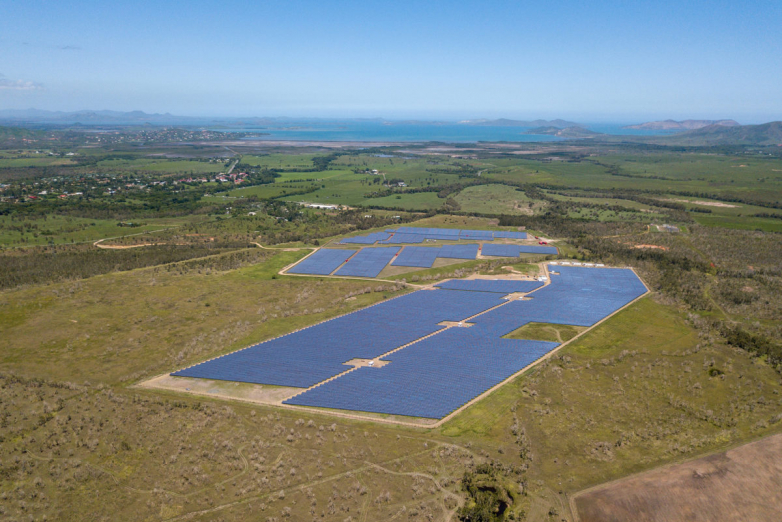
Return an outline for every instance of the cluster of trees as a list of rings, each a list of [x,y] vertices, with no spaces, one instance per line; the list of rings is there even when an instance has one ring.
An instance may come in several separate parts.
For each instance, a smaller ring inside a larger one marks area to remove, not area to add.
[[[43,284],[66,280],[77,280],[111,272],[123,271],[205,257],[248,247],[246,243],[241,245],[217,243],[185,245],[159,245],[122,249],[98,249],[91,245],[67,245],[48,247],[37,247],[4,252],[0,254],[0,289],[28,285]]]

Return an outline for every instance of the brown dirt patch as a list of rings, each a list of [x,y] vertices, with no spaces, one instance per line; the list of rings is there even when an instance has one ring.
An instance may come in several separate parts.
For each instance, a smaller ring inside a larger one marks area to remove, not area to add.
[[[638,249],[654,249],[665,250],[669,250],[669,247],[659,246],[660,245],[644,244],[637,244],[639,245],[634,245],[633,248]]]
[[[165,374],[139,384],[139,387],[159,389],[238,400],[262,404],[278,404],[282,401],[304,390],[299,388],[244,383],[185,377],[175,377]]]
[[[698,200],[692,201],[687,200],[683,199],[666,199],[665,201],[687,203],[694,204],[704,206],[718,207],[725,208],[738,208],[740,205],[736,205],[719,202]]]
[[[725,452],[681,464],[665,467],[591,489],[576,495],[573,500],[581,522],[615,522],[631,520],[635,522],[678,522],[682,521],[707,522],[738,521],[771,522],[782,520],[782,433]]]

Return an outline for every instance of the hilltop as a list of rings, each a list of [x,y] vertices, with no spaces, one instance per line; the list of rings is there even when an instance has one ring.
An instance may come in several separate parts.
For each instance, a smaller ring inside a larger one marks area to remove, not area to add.
[[[647,122],[639,124],[622,127],[626,129],[645,130],[693,130],[715,125],[727,127],[733,127],[741,125],[734,120],[730,119],[720,120],[689,120],[677,121],[669,119],[668,120]]]
[[[661,138],[659,137],[654,141],[666,144],[674,144],[697,146],[732,145],[782,145],[782,122],[777,121],[756,125],[745,125],[730,127],[719,125],[713,125],[671,136]]]
[[[156,113],[147,113],[138,110],[126,112],[107,110],[84,110],[71,112],[42,110],[33,108],[18,110],[0,110],[0,121],[17,124],[22,123],[46,123],[69,124],[79,123],[88,124],[106,124],[153,123],[157,124],[190,123],[197,120],[193,118],[173,115],[169,113],[162,114]]]

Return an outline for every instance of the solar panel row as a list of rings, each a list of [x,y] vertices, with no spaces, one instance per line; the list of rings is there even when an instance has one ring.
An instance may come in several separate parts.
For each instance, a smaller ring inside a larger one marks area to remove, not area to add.
[[[396,233],[388,239],[380,242],[383,244],[400,244],[407,243],[411,244],[420,243],[426,239],[424,235],[412,234]]]
[[[441,258],[464,259],[476,259],[479,248],[479,244],[471,244],[467,245],[444,245],[440,247],[440,252],[437,256]]]
[[[489,293],[481,294],[455,291],[436,290],[413,292],[378,304],[247,348],[176,372],[171,375],[179,376],[307,388],[347,370],[343,363],[354,358],[373,358],[442,329],[438,324],[443,321],[460,321],[502,303],[501,296]]]
[[[556,255],[558,252],[555,247],[541,246],[510,245],[508,244],[484,244],[481,250],[481,254],[485,256],[502,257],[518,257],[521,253],[544,254],[551,254]]]
[[[400,247],[377,247],[375,248],[363,248],[334,274],[340,276],[376,277],[393,258],[399,251]]]
[[[388,239],[392,234],[385,232],[375,232],[367,235],[361,236],[356,236],[342,239],[339,244],[373,244],[379,241],[383,241]]]
[[[388,229],[383,233],[375,233],[343,239],[340,243],[374,244],[376,240],[384,244],[400,244],[407,243],[411,244],[420,243],[426,240],[441,240],[454,241],[463,240],[492,241],[496,238],[517,239],[527,239],[527,233],[521,232],[476,230],[412,227],[399,227],[399,229]],[[393,237],[381,237],[382,234],[394,234]]]
[[[624,306],[646,292],[646,288],[631,270],[623,269],[604,269],[550,266],[550,270],[556,270],[558,274],[551,274],[551,284],[533,293],[530,301],[512,301],[507,305],[482,315],[473,321],[491,335],[502,336],[507,334],[529,322],[537,322],[583,326],[591,326]]]
[[[393,260],[393,265],[397,266],[414,267],[431,267],[438,256],[440,252],[440,248],[436,247],[411,247],[409,246],[404,248],[398,256]]]
[[[362,368],[289,399],[284,403],[291,404],[431,418],[442,418],[461,406],[535,361],[556,347],[558,343],[539,341],[525,341],[487,338],[472,328],[452,328],[389,355],[390,364],[376,368]]]
[[[298,264],[288,270],[288,273],[298,274],[319,275],[326,275],[330,274],[357,252],[355,250],[327,249],[319,249]]]
[[[544,282],[534,281],[496,280],[451,280],[435,285],[444,289],[508,294],[518,292],[530,292],[542,286]]]

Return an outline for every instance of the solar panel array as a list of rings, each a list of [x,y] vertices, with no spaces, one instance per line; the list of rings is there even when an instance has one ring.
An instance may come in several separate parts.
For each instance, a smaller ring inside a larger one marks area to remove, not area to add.
[[[363,248],[334,274],[340,276],[376,277],[401,249],[397,247],[378,247],[374,248]]]
[[[415,247],[407,246],[401,252],[393,261],[393,265],[398,266],[429,268],[433,266],[434,262],[437,258],[470,259],[476,259],[479,247],[476,243],[472,245],[446,245],[439,247]]]
[[[339,243],[374,244],[377,240],[383,244],[416,244],[428,240],[459,241],[459,240],[490,241],[501,238],[506,239],[527,239],[527,234],[523,232],[476,230],[468,230],[437,228],[409,227],[400,227],[396,229],[389,229],[381,233],[373,233],[363,236],[357,236],[343,239]],[[393,234],[390,238],[386,234]]]
[[[549,266],[560,273],[551,275],[551,284],[531,294],[531,301],[513,301],[506,305],[475,318],[474,322],[492,335],[503,336],[530,322],[537,322],[583,326],[591,326],[645,293],[646,288],[633,271],[626,269],[611,269]]]
[[[498,231],[495,231],[493,234],[495,239],[527,239],[527,234],[524,232],[499,231]]]
[[[440,252],[438,255],[439,258],[466,259],[476,259],[480,245],[474,244],[470,244],[468,245],[444,245],[440,247]]]
[[[339,244],[373,244],[379,241],[383,241],[388,239],[391,235],[391,234],[387,232],[375,232],[367,235],[350,237],[342,239]]]
[[[431,267],[438,256],[440,252],[440,248],[436,247],[405,247],[401,252],[394,260],[392,264],[396,266],[415,267]]]
[[[356,252],[355,250],[325,249],[320,249],[293,267],[288,270],[288,273],[298,274],[321,275],[326,275],[330,274],[346,261]]]
[[[412,234],[396,233],[388,239],[380,242],[383,244],[397,244],[410,243],[408,244],[422,243],[426,238],[425,236],[417,234]]]
[[[482,240],[493,241],[494,237],[494,233],[492,231],[482,230],[461,230],[459,236],[460,240]]]
[[[431,418],[442,418],[461,406],[535,361],[556,347],[558,343],[539,341],[526,341],[491,338],[474,328],[452,328],[389,355],[390,364],[376,368],[363,367],[322,385],[311,389],[283,402],[290,404]]]
[[[451,280],[437,284],[436,286],[444,289],[468,291],[508,294],[518,292],[530,292],[543,286],[544,282],[534,281],[496,280]]]
[[[354,358],[373,358],[442,329],[438,324],[443,321],[460,321],[502,303],[501,296],[489,293],[481,294],[455,291],[435,290],[413,292],[343,316],[247,348],[176,372],[171,375],[179,376],[307,388],[345,371],[349,368],[342,363]]]
[[[511,245],[509,244],[484,244],[481,250],[481,254],[485,256],[502,257],[518,257],[521,253],[544,254],[558,254],[556,247],[540,246]]]
[[[646,292],[646,288],[631,270],[552,266],[551,284],[536,291],[528,301],[503,301],[503,294],[537,288],[540,282],[501,280],[447,281],[437,290],[421,290],[251,347],[177,372],[172,375],[308,388],[348,369],[343,363],[354,358],[372,359],[404,345],[411,344],[387,356],[388,364],[382,367],[362,367],[306,391],[286,401],[291,404],[432,418],[441,418],[538,359],[556,347],[557,343],[501,339],[505,335],[530,321],[591,326]],[[443,329],[438,323],[445,321],[462,321],[471,317],[472,327]]]

